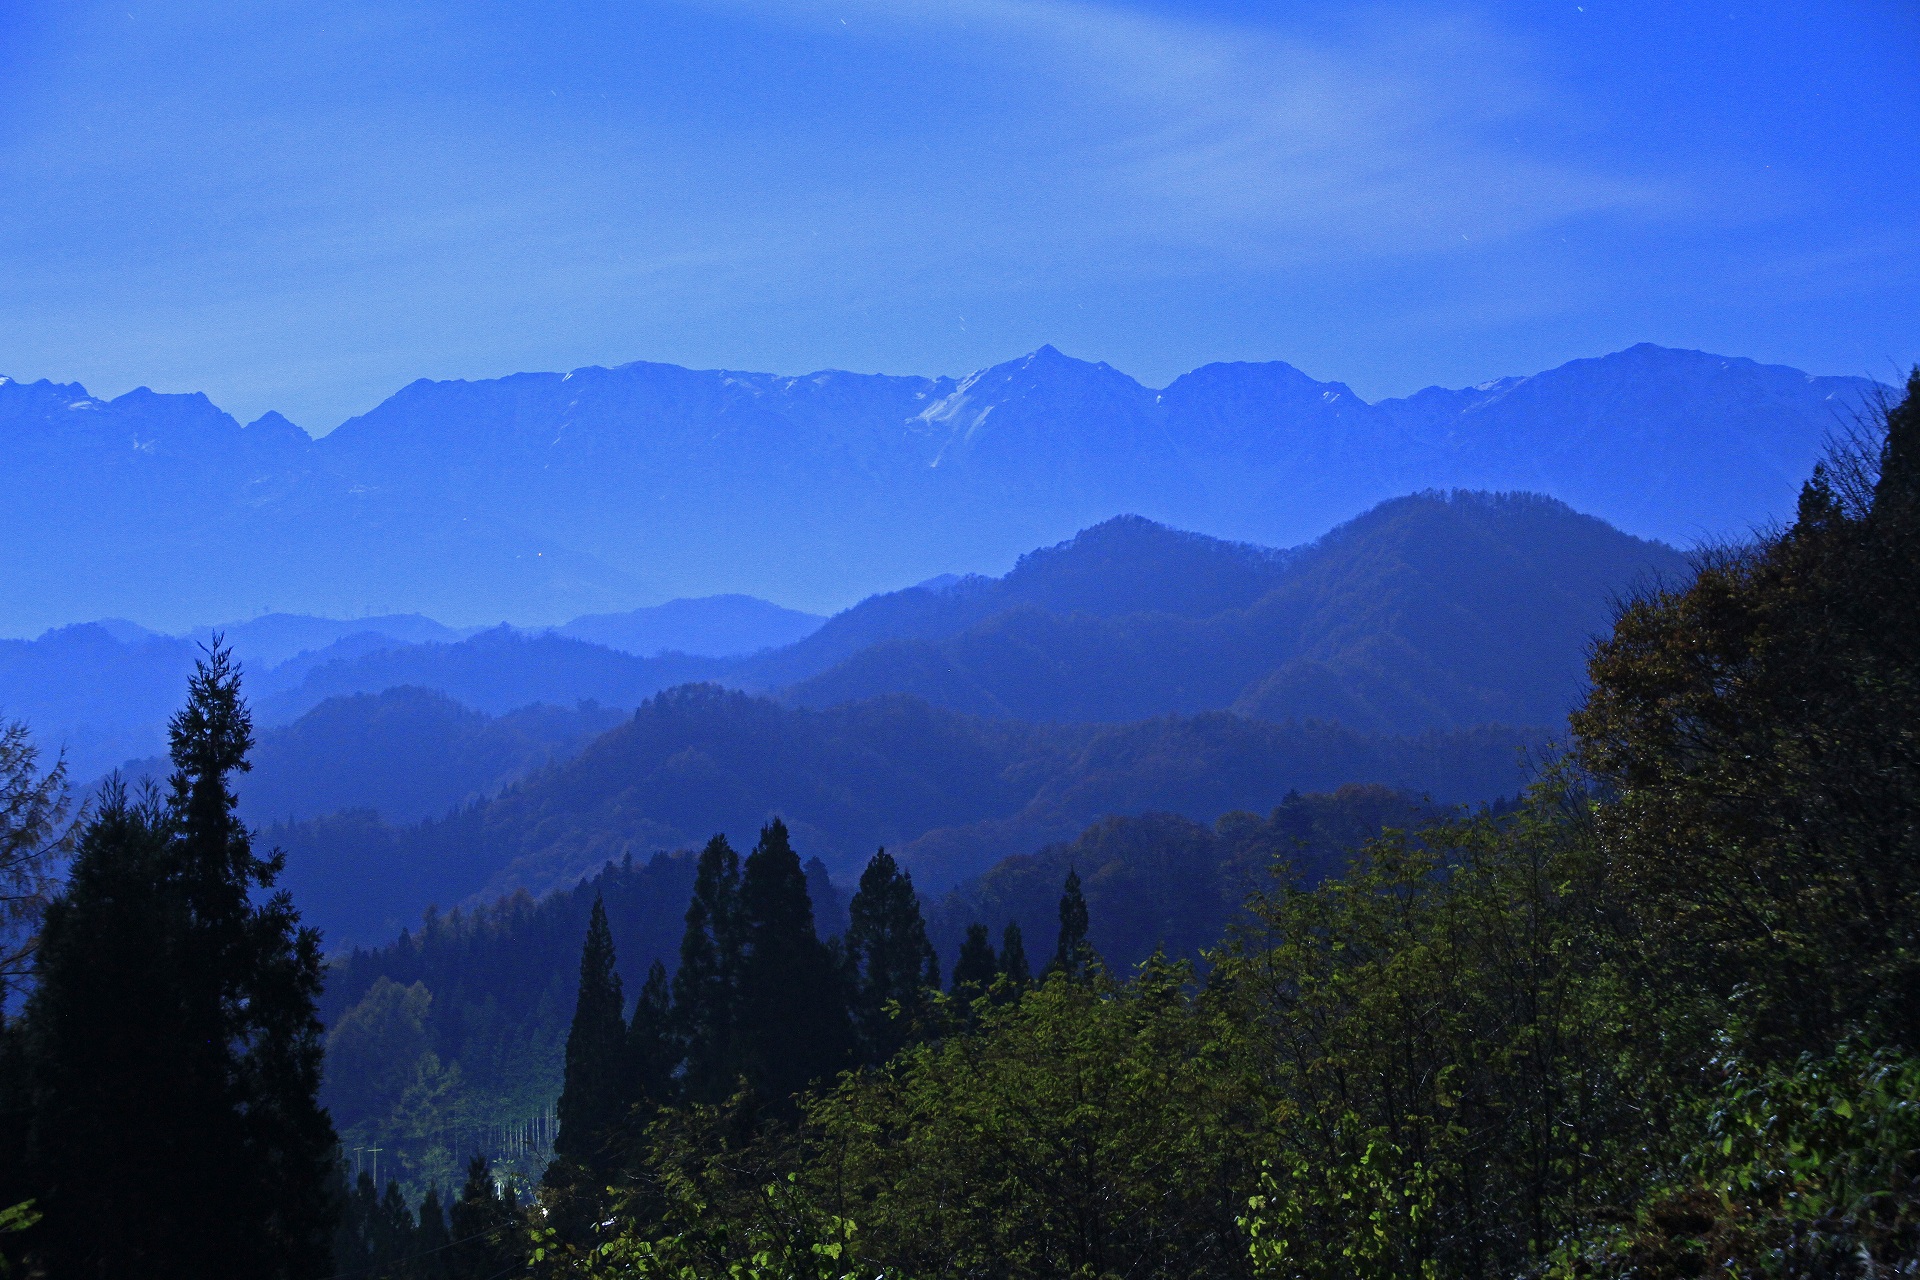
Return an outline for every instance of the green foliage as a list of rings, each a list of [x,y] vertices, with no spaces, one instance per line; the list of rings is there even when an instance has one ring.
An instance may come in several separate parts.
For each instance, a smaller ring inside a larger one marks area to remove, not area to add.
[[[1233,1220],[1234,1188],[1252,1169],[1258,1117],[1242,1105],[1241,1082],[1219,1037],[1227,1029],[1194,1014],[1182,990],[1191,975],[1185,967],[1155,962],[1129,985],[1098,976],[1079,983],[1059,974],[1012,1005],[983,1011],[979,1032],[910,1050],[885,1071],[853,1077],[809,1108],[815,1135],[803,1182],[833,1217],[860,1223],[854,1255],[869,1268],[907,1275],[1235,1274],[1244,1272],[1244,1245]]]
[[[1561,1249],[1550,1275],[1641,1280],[1700,1274],[1758,1277],[1821,1276],[1836,1280],[1911,1274],[1920,1269],[1920,1059],[1886,1050],[1869,1051],[1847,1043],[1829,1057],[1761,1067],[1735,1057],[1721,1063],[1724,1080],[1719,1090],[1702,1098],[1693,1128],[1702,1136],[1680,1161],[1677,1177],[1652,1189],[1633,1219],[1591,1232]]]
[[[27,1231],[39,1222],[42,1216],[34,1207],[34,1201],[27,1200],[0,1209],[0,1278],[13,1276],[17,1271],[12,1255],[13,1251],[4,1238]]]
[[[1917,371],[1906,401],[1886,414],[1884,436],[1864,436],[1817,471],[1803,491],[1796,523],[1775,538],[1710,559],[1690,588],[1655,593],[1628,607],[1593,659],[1594,693],[1574,720],[1585,763],[1617,792],[1601,823],[1613,872],[1675,987],[1697,984],[1716,999],[1734,1000],[1742,1048],[1787,1059],[1824,1050],[1853,1027],[1868,1027],[1900,1044],[1920,1044],[1920,828],[1911,821],[1920,804],[1920,576],[1920,375]]]

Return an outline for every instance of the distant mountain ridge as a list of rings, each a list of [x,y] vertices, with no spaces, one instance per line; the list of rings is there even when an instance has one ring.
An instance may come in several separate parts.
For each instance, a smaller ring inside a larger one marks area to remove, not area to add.
[[[1122,511],[1231,540],[1291,544],[1394,495],[1424,488],[1524,489],[1549,494],[1633,533],[1685,544],[1702,535],[1734,536],[1785,513],[1824,436],[1877,387],[1869,379],[1816,377],[1751,361],[1644,345],[1537,374],[1374,403],[1280,363],[1207,365],[1155,392],[1108,366],[1073,359],[1049,347],[958,380],[825,372],[791,378],[643,363],[473,382],[417,382],[317,441],[275,414],[243,428],[200,395],[159,395],[143,388],[106,403],[75,386],[0,380],[0,537],[20,569],[0,606],[0,630],[33,631],[78,617],[117,616],[168,630],[263,610],[338,615],[409,609],[462,626],[506,618],[524,623],[623,610],[669,596],[739,591],[812,608],[939,573],[993,567]]]
[[[1612,601],[1640,586],[1690,573],[1683,556],[1533,494],[1427,493],[1393,500],[1303,546],[1281,551],[1168,528],[1136,516],[1116,517],[1023,556],[1004,577],[961,577],[874,596],[815,627],[811,617],[732,597],[680,602],[674,626],[694,627],[704,615],[723,632],[807,630],[798,642],[731,657],[632,652],[566,634],[579,629],[630,640],[659,625],[658,611],[580,619],[580,625],[534,633],[503,626],[462,634],[415,615],[342,621],[272,614],[226,630],[248,670],[248,692],[261,728],[288,724],[326,701],[406,687],[433,690],[485,715],[588,701],[629,710],[669,686],[709,680],[817,709],[902,692],[962,714],[1052,723],[1116,723],[1229,709],[1259,720],[1330,720],[1369,734],[1411,734],[1497,723],[1552,731],[1583,690],[1585,644],[1608,626]],[[161,748],[164,726],[197,650],[192,642],[119,623],[56,630],[35,641],[0,641],[0,713],[28,718],[50,750],[65,742],[81,779]],[[297,643],[323,646],[284,656]]]

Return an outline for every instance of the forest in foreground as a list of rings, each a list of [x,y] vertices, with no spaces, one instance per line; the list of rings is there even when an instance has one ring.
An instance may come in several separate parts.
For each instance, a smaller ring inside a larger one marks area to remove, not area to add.
[[[629,993],[604,901],[590,905],[550,1158],[533,1186],[472,1162],[418,1198],[343,1165],[334,1119],[320,1106],[322,956],[233,807],[251,736],[237,674],[216,651],[172,726],[173,777],[165,790],[108,790],[77,831],[67,885],[46,904],[35,951],[4,958],[27,994],[0,1047],[0,1253],[17,1275],[575,1277],[1880,1277],[1920,1270],[1920,370],[1874,428],[1837,444],[1806,484],[1790,527],[1703,558],[1693,581],[1629,600],[1590,657],[1591,690],[1521,804],[1393,826],[1361,846],[1339,874],[1310,879],[1281,830],[1241,909],[1200,956],[1103,957],[1093,942],[1087,893],[1071,867],[1059,887],[1054,937],[966,928],[946,984],[909,877],[883,852],[867,865],[838,937],[823,941],[806,870],[783,823],[769,823],[745,857],[718,837],[697,857],[676,965],[653,964]],[[33,911],[47,850],[65,840],[57,783],[11,735],[3,819],[8,912]]]

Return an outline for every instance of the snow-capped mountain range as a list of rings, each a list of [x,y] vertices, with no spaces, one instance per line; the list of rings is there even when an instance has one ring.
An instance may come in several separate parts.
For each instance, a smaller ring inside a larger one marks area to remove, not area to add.
[[[1124,511],[1219,536],[1288,546],[1389,497],[1423,488],[1522,489],[1547,493],[1632,533],[1677,543],[1734,536],[1785,514],[1826,437],[1878,390],[1873,382],[1646,344],[1536,374],[1373,403],[1282,363],[1207,365],[1156,391],[1105,364],[1072,359],[1049,346],[959,380],[827,372],[791,377],[641,363],[477,381],[416,382],[317,440],[275,413],[243,427],[200,394],[162,395],[143,388],[104,402],[79,386],[0,379],[0,539],[10,565],[0,633],[20,634],[80,618],[118,615],[168,630],[268,610],[336,615],[417,610],[454,623],[541,623],[680,596],[736,590],[819,612],[941,571],[1003,571],[1017,555]]]

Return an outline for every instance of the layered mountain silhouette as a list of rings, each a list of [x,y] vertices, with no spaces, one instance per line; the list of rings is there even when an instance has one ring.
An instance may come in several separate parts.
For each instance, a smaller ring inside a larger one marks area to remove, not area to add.
[[[917,885],[934,891],[976,874],[1003,857],[1071,837],[1100,815],[1162,809],[1207,822],[1232,809],[1270,809],[1294,789],[1324,789],[1348,782],[1380,782],[1455,803],[1490,799],[1517,790],[1533,734],[1499,728],[1412,737],[1375,737],[1327,724],[1270,724],[1223,712],[1115,726],[1047,726],[964,717],[898,694],[814,712],[708,684],[669,690],[575,754],[476,804],[419,825],[389,824],[367,809],[266,828],[261,837],[290,854],[284,882],[333,942],[387,938],[433,902],[444,906],[519,889],[540,893],[570,886],[607,863],[698,845],[718,831],[749,847],[761,824],[783,816],[804,856],[817,856],[845,883],[883,843],[913,869]]]
[[[1682,555],[1533,495],[1428,494],[1393,500],[1304,547],[1281,551],[1174,530],[1138,517],[1118,517],[1022,557],[1006,576],[954,578],[868,598],[789,645],[728,659],[667,652],[647,657],[554,632],[495,627],[464,637],[416,616],[346,622],[273,616],[238,625],[227,634],[248,664],[248,691],[262,729],[291,723],[324,703],[406,687],[435,691],[477,712],[498,716],[534,704],[571,708],[583,702],[630,710],[665,688],[710,681],[818,709],[900,692],[961,714],[1052,723],[1115,723],[1228,709],[1255,720],[1330,720],[1364,733],[1411,734],[1494,723],[1553,730],[1582,691],[1585,644],[1608,625],[1614,600],[1640,587],[1687,576]],[[59,630],[34,641],[0,641],[0,710],[29,720],[49,748],[65,746],[80,778],[162,749],[164,727],[197,651],[193,642],[109,622]],[[292,643],[332,641],[272,664]],[[631,617],[582,620],[592,627],[636,626]],[[273,812],[321,812],[317,798]],[[486,790],[490,773],[456,791]]]
[[[340,616],[414,609],[452,624],[537,623],[727,589],[812,608],[948,571],[994,567],[1123,511],[1238,541],[1291,544],[1394,495],[1436,486],[1545,492],[1639,535],[1686,544],[1702,535],[1733,536],[1785,513],[1823,438],[1876,389],[1868,379],[1813,377],[1781,366],[1646,345],[1535,375],[1374,403],[1280,363],[1207,365],[1160,390],[1048,347],[960,380],[824,372],[796,378],[642,363],[474,382],[418,382],[316,441],[276,414],[242,427],[200,395],[162,395],[143,389],[101,402],[78,386],[0,380],[0,535],[15,559],[0,630],[23,633],[85,617],[118,616],[167,631],[267,610]]]

